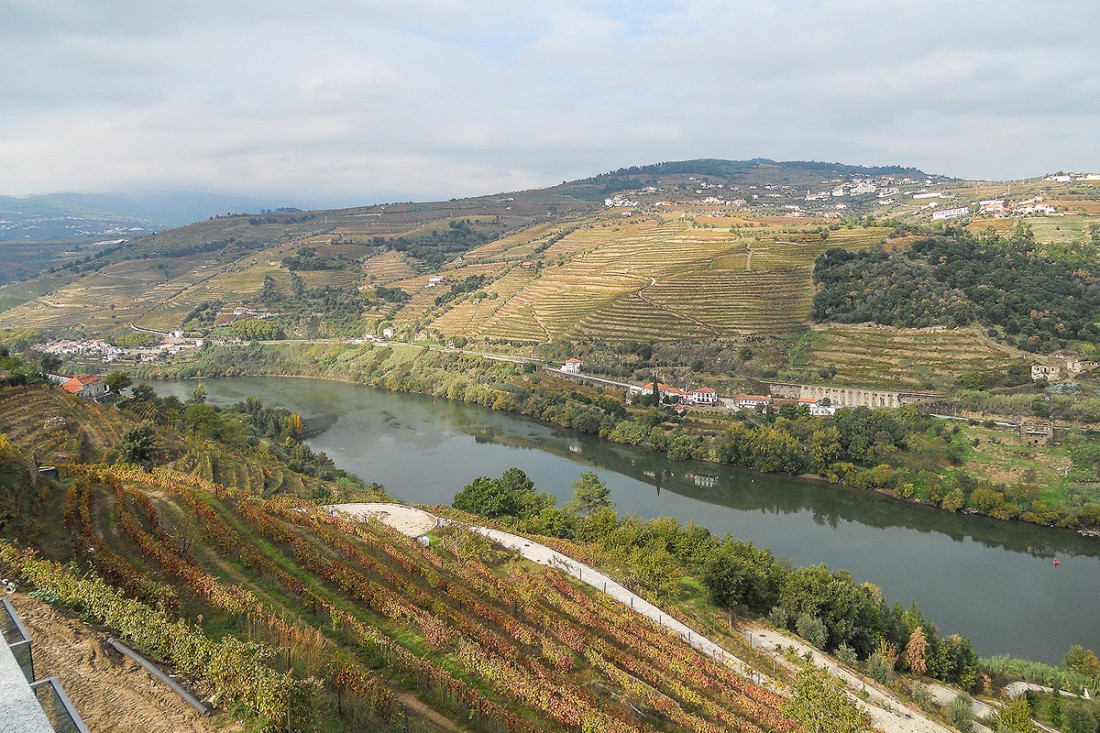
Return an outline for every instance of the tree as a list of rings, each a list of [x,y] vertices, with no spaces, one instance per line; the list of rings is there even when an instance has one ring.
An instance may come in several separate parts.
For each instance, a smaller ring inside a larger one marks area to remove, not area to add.
[[[926,665],[925,656],[927,645],[923,630],[920,626],[916,626],[911,633],[909,641],[905,648],[902,657],[907,664],[911,673],[916,677],[920,677],[924,675],[926,670]]]
[[[1062,666],[1066,670],[1079,673],[1091,677],[1100,677],[1100,662],[1094,652],[1085,648],[1080,645],[1075,645],[1069,649],[1064,658]]]
[[[62,358],[55,354],[44,354],[40,363],[42,371],[48,373],[53,373],[60,369],[62,362]],[[7,357],[8,355],[6,347],[2,356]]]
[[[1021,695],[1006,705],[991,720],[994,730],[998,733],[1032,733],[1033,729],[1028,702],[1025,696]]]
[[[151,457],[155,439],[155,433],[152,426],[146,423],[127,429],[123,435],[118,447],[120,460],[127,463],[146,465]]]
[[[452,504],[455,508],[489,518],[518,515],[519,506],[514,495],[502,487],[500,482],[486,476],[479,476],[463,488],[455,497]]]
[[[962,733],[970,733],[973,729],[973,702],[969,695],[964,694],[960,694],[948,705],[948,714],[953,725]]]
[[[583,516],[588,516],[596,510],[602,508],[614,508],[610,499],[611,493],[604,482],[599,479],[598,475],[590,471],[584,471],[578,480],[571,482],[573,490],[572,498],[566,506],[566,511]]]
[[[207,392],[201,381],[195,388],[192,393],[190,401],[191,404],[205,404],[207,400]]]
[[[105,376],[104,381],[106,385],[113,393],[117,394],[133,384],[133,380],[127,372],[123,371],[112,371]]]
[[[783,713],[801,726],[805,733],[869,733],[871,726],[870,716],[858,708],[848,699],[840,685],[825,671],[807,663],[798,674],[793,686],[793,695],[782,707]]]
[[[1098,724],[1095,716],[1085,704],[1076,701],[1066,706],[1065,715],[1065,722],[1064,730],[1068,733],[1096,733]]]

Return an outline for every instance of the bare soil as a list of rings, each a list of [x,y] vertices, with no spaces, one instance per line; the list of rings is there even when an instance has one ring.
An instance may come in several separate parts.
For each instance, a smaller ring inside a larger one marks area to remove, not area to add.
[[[204,718],[166,686],[133,661],[123,657],[105,643],[109,635],[107,631],[66,616],[49,605],[21,593],[7,595],[31,635],[36,678],[58,677],[91,732],[180,733],[211,733],[228,730],[224,725],[233,721]]]

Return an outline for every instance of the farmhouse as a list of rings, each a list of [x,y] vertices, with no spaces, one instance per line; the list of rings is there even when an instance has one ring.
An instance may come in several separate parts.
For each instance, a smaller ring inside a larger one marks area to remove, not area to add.
[[[713,388],[705,387],[693,389],[690,395],[691,402],[697,405],[704,405],[711,406],[717,404],[717,393]]]
[[[658,382],[657,387],[658,394],[662,400],[670,403],[677,403],[686,401],[690,398],[689,394],[677,388]],[[632,388],[632,392],[643,394],[652,394],[654,387],[653,381],[639,387]]]
[[[561,370],[563,372],[575,374],[581,373],[582,369],[582,361],[576,358],[570,358],[562,365]]]
[[[1060,378],[1061,368],[1057,366],[1048,366],[1040,364],[1035,364],[1031,366],[1031,376],[1032,380],[1046,379],[1048,381],[1058,380]]]
[[[103,396],[108,392],[108,388],[102,378],[92,375],[79,375],[71,378],[61,386],[67,392],[74,395],[90,399],[97,399]]]
[[[934,212],[932,216],[933,220],[944,220],[966,216],[970,213],[968,207],[956,207],[954,208],[941,209]]]
[[[808,407],[810,416],[831,416],[835,414],[838,408],[830,403],[824,405],[819,399],[802,397],[798,401],[800,406],[805,405]]]
[[[733,397],[737,409],[742,410],[750,410],[755,411],[758,407],[762,406],[766,409],[771,403],[771,397],[767,395],[756,395],[738,394]]]
[[[1020,437],[1031,447],[1054,445],[1054,432],[1053,425],[1048,422],[1025,422],[1020,425]]]

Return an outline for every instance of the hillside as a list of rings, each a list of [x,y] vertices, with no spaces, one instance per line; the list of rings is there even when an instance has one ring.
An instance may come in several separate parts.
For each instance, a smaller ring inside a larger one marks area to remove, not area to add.
[[[779,712],[780,698],[692,648],[684,640],[562,575],[530,565],[461,528],[437,529],[426,547],[378,523],[363,524],[335,519],[305,501],[288,484],[267,488],[238,472],[228,472],[217,484],[199,464],[235,462],[234,449],[158,429],[159,458],[181,457],[153,470],[83,461],[76,445],[56,444],[49,457],[62,465],[62,481],[48,484],[6,527],[56,561],[77,561],[126,595],[89,576],[77,581],[62,565],[26,558],[0,542],[0,566],[32,580],[40,595],[110,627],[182,675],[205,697],[217,691],[220,707],[244,706],[265,726],[331,730],[407,730],[411,718],[419,730],[683,730],[784,730],[790,727]],[[54,389],[3,391],[0,424],[12,426],[12,447],[29,453],[47,433],[40,417],[61,411],[76,420],[68,429],[79,432],[88,424],[103,425],[103,435],[82,433],[83,449],[110,458],[101,439],[138,423],[113,408],[97,414]],[[752,657],[736,635],[725,640]],[[187,458],[197,453],[208,456],[197,464]]]
[[[821,339],[813,337],[814,265],[829,249],[907,251],[918,239],[960,224],[981,236],[1027,223],[1043,255],[1092,270],[1100,202],[1100,187],[1088,181],[965,182],[903,168],[876,168],[800,162],[698,160],[629,168],[546,189],[435,203],[385,205],[339,210],[222,217],[100,249],[36,277],[0,287],[3,323],[10,328],[35,328],[50,336],[124,338],[135,327],[165,332],[181,329],[192,338],[350,339],[391,329],[398,340],[458,340],[490,349],[540,349],[544,355],[586,343],[593,354],[629,342],[680,345],[665,351],[681,353],[706,344],[735,349],[748,345],[760,353],[760,375],[794,378],[803,362],[821,369],[831,364],[845,383],[949,386],[974,364],[1003,369],[1027,355],[960,332],[968,351],[960,363],[946,348],[917,376],[902,369],[871,374],[845,367],[878,347],[855,313],[853,326],[832,325]],[[844,348],[831,363],[811,356],[805,347],[821,343]],[[679,355],[669,366],[687,366]]]

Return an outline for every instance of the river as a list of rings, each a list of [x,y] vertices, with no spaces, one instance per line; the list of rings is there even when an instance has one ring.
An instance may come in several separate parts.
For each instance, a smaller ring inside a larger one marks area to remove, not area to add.
[[[382,483],[392,496],[411,503],[449,504],[457,492],[478,475],[498,476],[513,465],[525,470],[539,490],[555,494],[563,504],[580,472],[593,469],[607,484],[619,513],[648,518],[668,516],[764,546],[800,565],[823,563],[881,587],[889,602],[916,603],[944,634],[959,633],[969,638],[981,655],[1007,653],[1057,664],[1073,643],[1100,650],[1100,540],[1084,538],[1073,532],[950,513],[806,479],[762,474],[701,462],[673,462],[660,456],[500,412],[422,396],[392,393],[357,385],[293,378],[232,378],[204,381],[210,404],[226,405],[251,396],[299,412],[315,433],[305,442],[363,480]],[[158,393],[188,399],[196,383],[192,381],[152,382]]]

